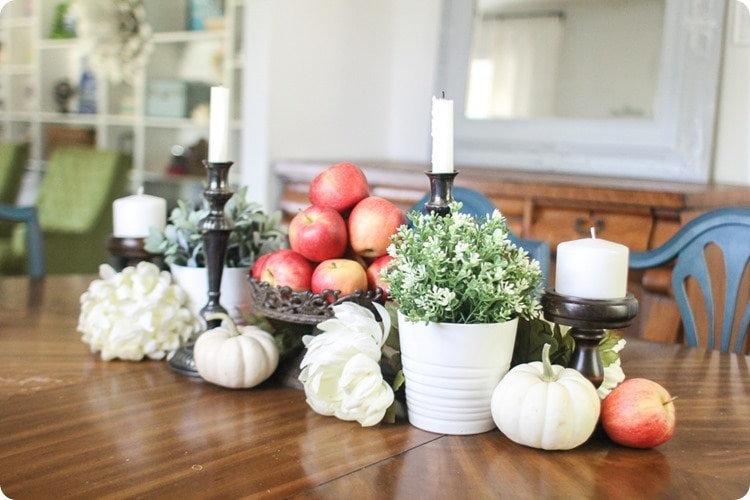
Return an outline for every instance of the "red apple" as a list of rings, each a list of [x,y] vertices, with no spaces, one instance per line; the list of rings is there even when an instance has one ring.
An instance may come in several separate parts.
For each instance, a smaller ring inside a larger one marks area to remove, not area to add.
[[[672,437],[675,427],[675,407],[672,398],[666,389],[656,382],[642,378],[634,378],[625,381],[619,385],[602,401],[601,414],[603,428],[613,442],[635,448],[650,448],[658,446],[666,442]]]
[[[359,263],[353,260],[345,259],[331,259],[320,263],[315,269],[312,275],[311,286],[313,293],[322,293],[323,290],[339,290],[342,295],[347,295],[359,290],[366,290],[368,285],[366,271]]]
[[[251,277],[257,280],[261,280],[261,274],[266,261],[270,254],[269,252],[268,254],[264,254],[257,257],[251,269]]]
[[[341,162],[328,168],[316,176],[312,181],[309,188],[309,198],[312,204],[332,208],[345,215],[361,200],[369,196],[369,186],[363,172],[353,163]]]
[[[291,249],[297,251],[310,261],[321,262],[325,260],[341,257],[347,249],[348,241],[348,235],[346,222],[340,213],[332,208],[313,205],[296,214],[290,222],[288,236]]]
[[[269,254],[262,268],[260,279],[267,282],[272,286],[288,286],[294,291],[309,291],[311,287],[311,281],[313,270],[313,264],[303,256],[294,250],[288,249],[282,249]]]
[[[390,255],[384,255],[376,259],[367,267],[366,272],[368,279],[368,285],[369,289],[375,291],[379,286],[383,291],[384,299],[387,299],[389,290],[389,284],[382,278],[382,270],[386,268],[393,259]]]
[[[357,254],[366,258],[375,258],[385,255],[391,242],[391,236],[406,222],[404,214],[397,206],[388,200],[375,196],[370,196],[357,203],[350,213],[348,220],[349,238],[351,246]]]

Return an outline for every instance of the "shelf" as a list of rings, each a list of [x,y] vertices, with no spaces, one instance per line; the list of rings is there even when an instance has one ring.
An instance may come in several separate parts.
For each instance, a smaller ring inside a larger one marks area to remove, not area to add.
[[[35,67],[31,64],[8,64],[6,65],[0,65],[0,73],[5,74],[10,76],[23,75],[34,75]]]
[[[153,38],[154,44],[175,43],[191,43],[205,41],[221,41],[225,39],[225,35],[223,31],[213,30],[207,30],[203,31],[184,31],[162,32],[154,33]]]
[[[148,116],[144,116],[144,125],[148,127],[161,128],[199,129],[208,129],[209,123],[206,121],[195,121],[190,119],[170,118],[164,118]]]
[[[15,0],[5,7],[0,18],[0,39],[3,51],[3,62],[0,66],[0,101],[5,107],[0,113],[0,140],[31,140],[30,162],[44,163],[55,135],[61,129],[85,129],[98,148],[124,150],[133,158],[133,177],[140,178],[147,174],[161,176],[170,157],[170,147],[175,144],[188,146],[208,136],[209,120],[199,121],[189,118],[169,118],[146,115],[149,109],[149,85],[158,80],[204,83],[210,85],[224,84],[234,88],[232,100],[232,134],[237,139],[242,126],[238,119],[242,93],[241,23],[244,1],[226,0],[226,17],[202,30],[186,30],[190,0],[144,0],[147,19],[153,30],[153,48],[145,65],[128,84],[110,81],[103,75],[96,75],[96,97],[98,114],[59,113],[54,88],[56,82],[67,81],[77,87],[87,62],[81,38],[50,39],[60,0]],[[164,107],[180,109],[180,98],[192,104],[196,99],[173,94],[158,97],[169,100]],[[69,109],[78,110],[78,98],[74,95],[69,102]],[[240,141],[233,141],[232,148],[239,158],[241,151]]]
[[[7,122],[15,122],[28,123],[34,119],[35,113],[27,111],[4,111],[3,114]]]
[[[38,43],[38,48],[41,50],[65,50],[76,49],[78,45],[78,41],[75,37],[70,39],[41,39]]]
[[[33,19],[29,18],[15,18],[1,19],[0,17],[0,28],[7,28],[11,29],[14,28],[31,29],[34,25]]]
[[[43,112],[39,113],[40,123],[79,125],[94,126],[98,123],[98,115],[94,114],[86,114],[70,113],[66,114],[55,112]]]

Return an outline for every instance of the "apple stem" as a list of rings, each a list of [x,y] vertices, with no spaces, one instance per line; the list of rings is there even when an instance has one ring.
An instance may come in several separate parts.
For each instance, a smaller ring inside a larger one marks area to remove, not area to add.
[[[206,316],[206,321],[220,319],[228,325],[231,336],[239,336],[240,334],[235,323],[229,315],[225,313],[221,312],[215,312]]]
[[[556,380],[556,377],[550,361],[550,356],[549,354],[551,347],[549,343],[547,343],[543,346],[542,355],[542,359],[543,369],[542,380],[548,382]]]
[[[676,396],[675,396],[673,397],[667,401],[662,403],[664,407],[665,406],[669,404],[672,403],[679,398]]]

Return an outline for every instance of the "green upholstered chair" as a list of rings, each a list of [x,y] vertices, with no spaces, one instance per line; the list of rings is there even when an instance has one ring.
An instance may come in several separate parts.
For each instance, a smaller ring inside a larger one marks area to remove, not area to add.
[[[0,203],[13,204],[16,200],[20,187],[25,167],[29,154],[29,143],[20,143],[0,142]]]
[[[62,147],[53,152],[41,181],[36,205],[44,238],[45,258],[47,274],[85,273],[96,273],[100,264],[108,262],[106,240],[112,231],[112,202],[125,194],[130,163],[125,155],[119,152],[77,147]],[[0,255],[0,274],[17,274],[26,273],[23,267],[26,260],[25,241],[25,226],[15,226],[12,238],[10,255]]]
[[[19,192],[24,172],[25,167],[29,154],[29,143],[0,142],[0,203],[12,206],[15,202]],[[9,237],[12,230],[13,224],[6,221],[0,221],[0,237]]]

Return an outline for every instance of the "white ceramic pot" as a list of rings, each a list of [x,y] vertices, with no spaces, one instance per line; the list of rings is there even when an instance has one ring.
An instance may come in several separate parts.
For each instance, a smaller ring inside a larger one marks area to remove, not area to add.
[[[399,312],[399,329],[402,365],[406,382],[405,388],[408,417],[411,424],[421,429],[436,433],[451,434],[473,434],[485,432],[496,428],[491,413],[491,400],[494,389],[509,369],[514,347],[518,323],[518,318],[505,323],[481,324],[463,324],[410,322]]]
[[[248,283],[249,267],[243,267],[235,268],[231,267],[224,267],[222,277],[219,302],[236,322],[241,320],[241,312],[249,312],[251,305],[251,297]],[[189,298],[189,304],[192,311],[198,314],[208,301],[208,274],[206,268],[190,267],[175,265],[170,265],[170,269],[174,282],[184,289]]]

